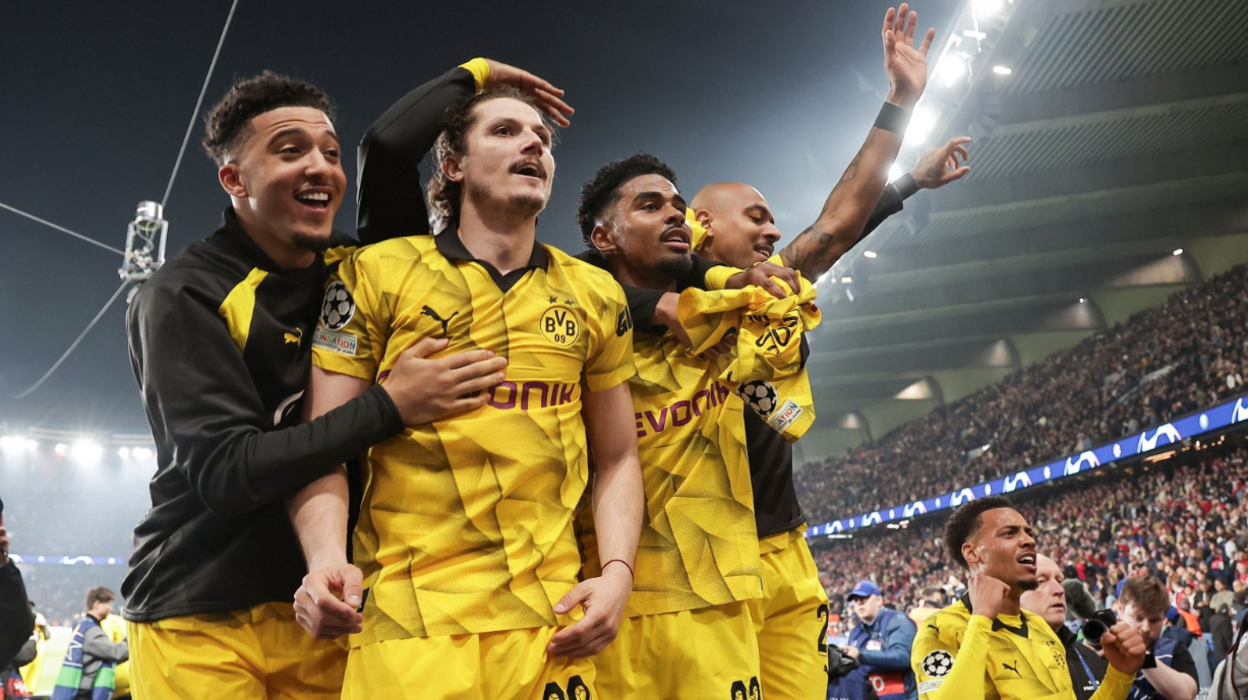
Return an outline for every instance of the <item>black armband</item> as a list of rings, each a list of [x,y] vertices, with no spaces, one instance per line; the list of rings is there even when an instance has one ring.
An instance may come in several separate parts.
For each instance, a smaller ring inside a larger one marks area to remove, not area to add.
[[[909,111],[901,107],[885,101],[874,123],[874,127],[901,135],[904,134],[910,115]]]

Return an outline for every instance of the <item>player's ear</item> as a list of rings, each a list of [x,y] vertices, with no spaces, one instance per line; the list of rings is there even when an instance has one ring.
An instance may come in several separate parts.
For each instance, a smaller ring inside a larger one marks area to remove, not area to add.
[[[247,187],[244,181],[241,170],[237,162],[228,162],[219,168],[218,175],[220,184],[231,197],[239,199],[246,199],[248,196]]]
[[[971,541],[963,543],[961,550],[962,555],[967,564],[968,568],[973,570],[975,565],[981,563],[981,558],[975,543]]]
[[[613,227],[602,222],[598,222],[591,233],[590,238],[590,242],[597,251],[603,254],[613,253],[618,252],[619,248],[615,240],[615,235]]]
[[[449,181],[458,183],[463,181],[464,177],[462,165],[458,156],[453,155],[444,159],[441,165],[443,173]]]

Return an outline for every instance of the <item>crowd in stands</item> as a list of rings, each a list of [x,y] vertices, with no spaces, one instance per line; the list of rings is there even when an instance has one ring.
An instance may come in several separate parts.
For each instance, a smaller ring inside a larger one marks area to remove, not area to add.
[[[1201,284],[1175,293],[1161,306],[1149,309],[976,393],[895,430],[877,442],[825,460],[804,465],[794,476],[810,523],[820,523],[933,496],[1040,465],[1161,423],[1246,392],[1244,380],[1248,375],[1248,267],[1240,266]]]
[[[1119,580],[1147,572],[1166,582],[1175,605],[1206,621],[1224,603],[1236,619],[1248,608],[1248,440],[1238,436],[1222,445],[1185,451],[1166,461],[1089,473],[1064,486],[1037,486],[1036,493],[1019,492],[1018,509],[1038,531],[1038,551],[1050,555],[1065,569],[1066,577],[1083,580],[1101,608],[1111,604]],[[943,521],[933,520],[899,532],[876,528],[851,539],[817,541],[815,556],[835,611],[844,609],[845,597],[859,579],[873,579],[882,589],[885,603],[904,611],[921,606],[926,589],[941,589],[946,603],[965,589],[965,574],[949,561],[941,541]]]

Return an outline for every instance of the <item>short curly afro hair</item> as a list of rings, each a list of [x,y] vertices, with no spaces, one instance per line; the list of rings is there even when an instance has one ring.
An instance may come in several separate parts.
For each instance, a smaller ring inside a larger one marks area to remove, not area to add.
[[[206,131],[202,143],[207,154],[220,166],[228,160],[231,154],[250,134],[250,123],[253,118],[265,112],[284,107],[308,107],[322,110],[332,122],[336,119],[333,102],[325,92],[308,82],[266,70],[257,76],[236,80],[224,97],[205,114]]]
[[[586,247],[593,248],[591,237],[594,229],[605,212],[619,200],[621,187],[636,177],[653,174],[659,175],[670,181],[674,186],[678,186],[676,174],[672,168],[654,156],[643,153],[638,153],[623,159],[611,162],[600,168],[592,179],[583,186],[576,216]]]
[[[957,509],[946,524],[944,535],[944,543],[947,551],[951,558],[963,568],[969,567],[961,551],[962,547],[982,525],[982,516],[985,511],[1014,507],[1009,499],[1001,496],[992,496],[973,500]]]

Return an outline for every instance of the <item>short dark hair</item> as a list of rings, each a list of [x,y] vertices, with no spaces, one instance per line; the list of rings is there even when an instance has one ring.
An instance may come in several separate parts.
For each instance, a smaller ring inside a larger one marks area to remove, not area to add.
[[[951,558],[963,568],[969,567],[961,551],[962,545],[968,541],[974,532],[982,526],[982,514],[986,511],[1003,508],[1014,508],[1009,499],[1002,496],[992,496],[973,500],[957,509],[946,524],[944,538],[947,551]]]
[[[514,87],[505,85],[493,87],[459,101],[447,109],[442,120],[442,131],[434,145],[434,160],[431,177],[426,189],[426,197],[432,214],[444,220],[458,219],[462,196],[462,184],[448,180],[442,168],[443,163],[452,156],[462,156],[466,151],[466,136],[477,121],[476,106],[493,99],[506,98],[518,100],[533,108],[551,133],[552,145],[557,135],[557,127],[533,96]]]
[[[619,200],[621,187],[636,177],[653,174],[662,176],[677,186],[676,172],[669,166],[654,156],[643,153],[638,153],[626,158],[608,163],[598,170],[594,177],[583,186],[576,216],[586,246],[592,248],[591,236],[593,231],[604,212]]]
[[[86,610],[89,611],[98,603],[106,603],[113,602],[116,598],[116,594],[106,587],[101,586],[90,589],[87,593],[86,598]]]
[[[1125,582],[1118,600],[1120,605],[1124,609],[1129,604],[1134,604],[1137,609],[1148,614],[1164,613],[1170,606],[1170,600],[1164,583],[1159,579],[1151,575],[1131,577]]]
[[[205,150],[218,166],[223,165],[235,149],[250,133],[250,123],[253,118],[268,111],[284,107],[308,107],[318,109],[325,113],[332,123],[335,118],[334,105],[326,93],[308,82],[266,70],[257,76],[237,79],[222,99],[205,114],[205,133],[202,143]]]

